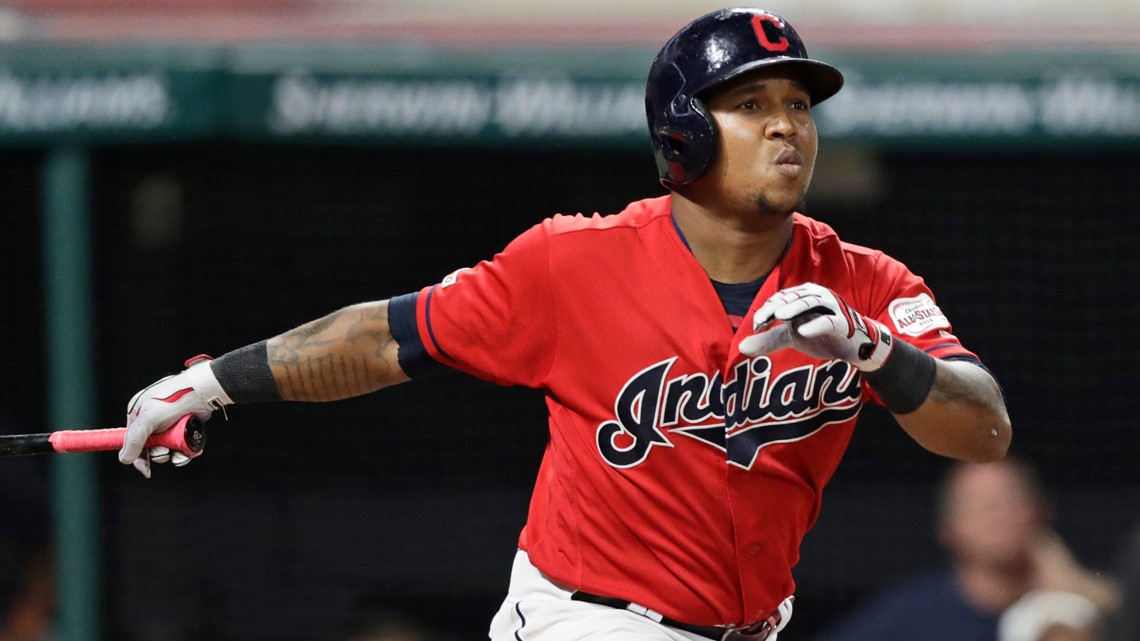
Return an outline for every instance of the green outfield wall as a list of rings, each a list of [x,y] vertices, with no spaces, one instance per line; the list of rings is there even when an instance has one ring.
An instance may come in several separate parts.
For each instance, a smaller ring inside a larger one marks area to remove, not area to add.
[[[0,50],[0,146],[177,141],[223,137],[324,142],[473,145],[558,144],[625,147],[645,145],[643,103],[644,79],[653,51],[626,48],[596,51],[474,50],[371,46],[265,45],[226,49],[153,47],[109,48],[10,47]],[[969,54],[863,53],[819,52],[819,57],[834,62],[848,77],[847,89],[816,111],[820,127],[829,138],[901,146],[1128,144],[1140,142],[1140,52],[1017,51],[983,51]]]

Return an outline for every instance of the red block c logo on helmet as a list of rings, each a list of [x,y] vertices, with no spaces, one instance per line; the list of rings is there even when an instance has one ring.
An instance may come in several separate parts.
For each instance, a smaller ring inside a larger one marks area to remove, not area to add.
[[[784,23],[776,16],[768,14],[759,14],[752,18],[751,23],[761,46],[770,51],[777,52],[783,52],[787,50],[789,46],[788,39],[781,34],[778,41],[772,42],[765,31],[763,26],[765,22],[773,23],[781,31],[784,27]]]

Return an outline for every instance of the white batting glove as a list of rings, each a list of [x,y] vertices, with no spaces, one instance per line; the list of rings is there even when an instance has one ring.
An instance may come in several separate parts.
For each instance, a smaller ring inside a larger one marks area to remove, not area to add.
[[[204,421],[216,410],[233,403],[221,386],[209,366],[209,357],[199,356],[187,361],[187,369],[179,374],[165,377],[136,393],[129,403],[127,410],[127,430],[119,457],[120,463],[131,464],[147,478],[151,476],[150,462],[163,463],[170,461],[176,466],[186,465],[192,459],[179,452],[172,452],[166,447],[153,447],[144,453],[145,443],[150,436],[168,429],[182,417],[191,414]]]
[[[753,328],[757,333],[742,339],[739,348],[741,352],[750,356],[769,354],[784,348],[790,348],[820,359],[837,359],[847,361],[863,372],[871,372],[879,369],[888,358],[893,348],[893,337],[884,325],[865,317],[848,306],[839,295],[829,289],[814,283],[807,283],[779,291],[766,301],[753,316]]]

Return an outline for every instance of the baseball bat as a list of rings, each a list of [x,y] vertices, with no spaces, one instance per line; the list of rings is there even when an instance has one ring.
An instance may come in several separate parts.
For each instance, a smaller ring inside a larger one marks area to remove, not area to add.
[[[126,431],[125,427],[85,430],[64,430],[40,434],[0,435],[0,457],[117,450],[122,447]],[[169,429],[151,436],[146,442],[145,447],[163,446],[191,457],[200,454],[206,442],[203,422],[193,415],[185,415]]]

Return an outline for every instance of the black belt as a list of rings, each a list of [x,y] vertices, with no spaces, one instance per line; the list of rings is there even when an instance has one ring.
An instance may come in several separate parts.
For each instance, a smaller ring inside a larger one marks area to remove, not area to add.
[[[692,633],[716,641],[765,641],[779,622],[779,614],[775,614],[767,619],[745,626],[703,626],[682,622],[656,613],[648,614],[652,610],[618,598],[595,595],[576,590],[571,596],[572,600],[586,602],[634,612],[655,620],[660,616],[659,622],[667,626]]]

